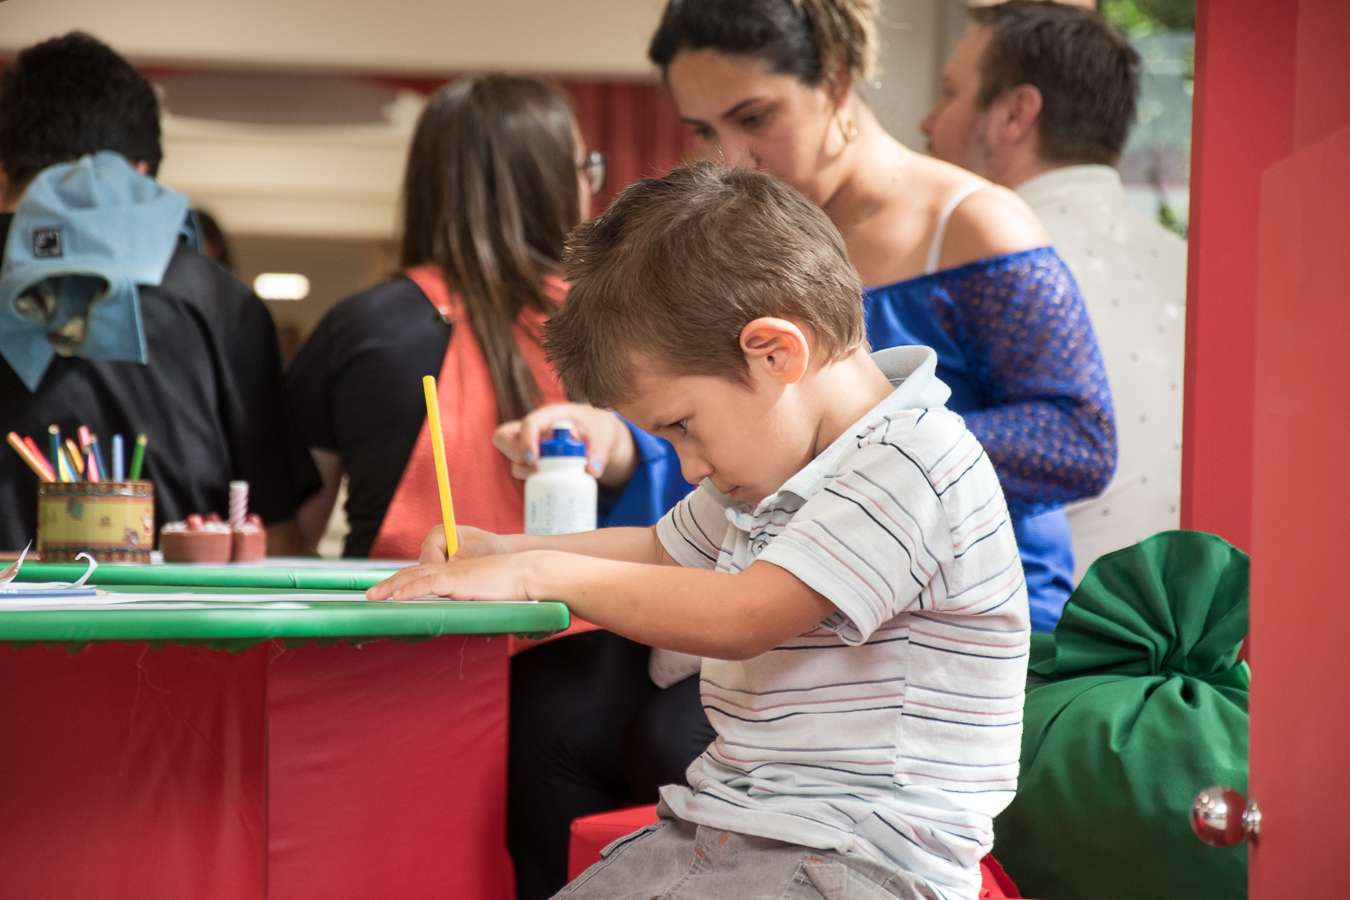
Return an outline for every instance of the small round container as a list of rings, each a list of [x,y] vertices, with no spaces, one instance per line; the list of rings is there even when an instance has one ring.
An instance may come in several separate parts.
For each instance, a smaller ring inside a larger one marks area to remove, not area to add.
[[[154,489],[150,482],[45,482],[38,485],[37,549],[44,562],[73,562],[80,553],[87,553],[100,562],[130,562],[149,563],[154,541]]]
[[[267,543],[266,530],[259,515],[248,515],[242,525],[232,528],[233,551],[232,558],[234,562],[256,562],[267,557]]]
[[[160,531],[160,546],[165,562],[218,563],[230,562],[233,554],[233,539],[231,529],[213,514],[211,520],[205,520],[199,515],[193,514],[184,522],[167,523]]]

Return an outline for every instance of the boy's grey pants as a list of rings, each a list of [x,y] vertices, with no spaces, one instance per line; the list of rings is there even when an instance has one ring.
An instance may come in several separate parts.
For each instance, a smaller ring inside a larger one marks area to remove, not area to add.
[[[777,900],[936,900],[936,896],[919,877],[865,860],[763,838],[698,826],[675,817],[661,804],[662,821],[611,843],[602,853],[602,860],[587,870],[556,895],[553,900]]]

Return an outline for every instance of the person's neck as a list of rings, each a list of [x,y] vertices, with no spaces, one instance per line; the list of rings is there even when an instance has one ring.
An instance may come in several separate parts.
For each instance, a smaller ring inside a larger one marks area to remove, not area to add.
[[[836,227],[845,232],[883,208],[895,188],[897,176],[911,152],[885,131],[865,103],[855,96],[850,99],[850,113],[858,130],[857,137],[845,147],[838,162],[839,178],[832,192],[821,205]]]
[[[842,360],[824,365],[810,376],[813,380],[812,390],[820,417],[816,431],[812,457],[819,455],[856,422],[892,392],[893,388],[886,376],[876,364],[866,346],[862,346]]]

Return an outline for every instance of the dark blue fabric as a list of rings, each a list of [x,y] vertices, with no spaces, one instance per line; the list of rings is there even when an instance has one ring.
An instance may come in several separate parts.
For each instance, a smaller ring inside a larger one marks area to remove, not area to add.
[[[953,391],[947,407],[959,413],[981,442],[998,472],[1013,520],[1026,576],[1034,631],[1051,631],[1073,586],[1072,534],[1059,504],[1099,494],[1110,480],[1116,461],[1115,430],[1105,370],[1081,295],[1068,269],[1051,247],[995,257],[865,291],[864,298],[868,336],[873,350],[905,344],[925,344],[938,352],[938,375]]]
[[[1063,510],[1055,509],[1013,521],[1014,533],[1022,560],[1029,600],[1032,632],[1049,633],[1053,630],[1074,587],[1073,577],[1074,563],[1069,522]]]
[[[599,521],[601,527],[631,526],[644,527],[655,524],[664,513],[686,496],[694,487],[683,479],[678,458],[672,446],[664,440],[653,436],[627,422],[637,450],[638,464],[629,482],[617,498],[607,498],[602,494]]]

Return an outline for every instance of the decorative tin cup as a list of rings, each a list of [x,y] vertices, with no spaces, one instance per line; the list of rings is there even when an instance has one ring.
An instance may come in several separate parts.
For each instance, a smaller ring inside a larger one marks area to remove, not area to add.
[[[79,553],[88,553],[100,562],[149,562],[154,543],[154,494],[152,482],[51,482],[38,484],[38,517],[37,546],[43,560],[49,562],[73,562]]]

